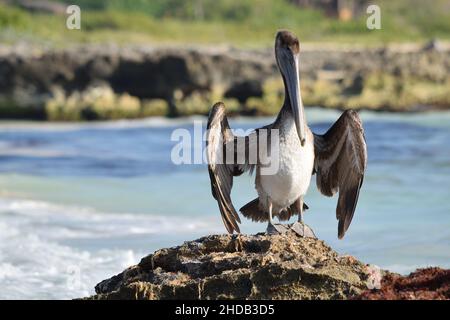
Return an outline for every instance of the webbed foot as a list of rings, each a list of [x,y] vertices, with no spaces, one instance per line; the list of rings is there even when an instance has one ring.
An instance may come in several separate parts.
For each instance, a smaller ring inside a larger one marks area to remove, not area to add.
[[[301,222],[296,222],[290,226],[290,229],[294,231],[296,234],[302,237],[311,238],[317,239],[312,229],[307,225]]]
[[[266,233],[269,235],[273,235],[282,234],[286,233],[289,229],[288,227],[282,224],[275,224],[269,223],[268,228],[267,226]]]

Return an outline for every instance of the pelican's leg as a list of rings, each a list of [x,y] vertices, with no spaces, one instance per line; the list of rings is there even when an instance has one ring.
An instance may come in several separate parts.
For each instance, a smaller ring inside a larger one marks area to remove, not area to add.
[[[268,203],[269,209],[268,207],[269,215],[269,219],[267,228],[266,232],[270,235],[278,234],[282,234],[288,231],[287,227],[281,224],[275,224],[273,221],[272,211],[273,207],[272,203],[269,199]]]
[[[303,198],[302,196],[297,200],[296,204],[298,212],[298,221],[294,223],[291,227],[292,230],[300,236],[303,237],[317,238],[314,233],[312,229],[307,225],[303,222],[304,206]]]

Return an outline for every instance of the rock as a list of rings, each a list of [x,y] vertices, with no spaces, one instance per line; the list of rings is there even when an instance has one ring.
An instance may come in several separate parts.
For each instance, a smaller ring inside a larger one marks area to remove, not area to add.
[[[262,82],[259,80],[247,80],[245,81],[239,82],[232,86],[225,92],[224,97],[229,98],[236,98],[239,102],[243,104],[251,97],[263,97],[263,91]]]
[[[443,46],[441,42],[437,39],[432,39],[432,40],[425,44],[422,50],[427,51],[434,50],[439,51],[443,50]]]
[[[97,294],[87,299],[345,299],[358,294],[368,288],[370,272],[369,267],[350,256],[340,256],[321,240],[300,237],[290,231],[283,235],[210,235],[194,241],[187,242],[177,247],[161,249],[143,258],[138,265],[130,267],[121,273],[99,283],[95,288]]]

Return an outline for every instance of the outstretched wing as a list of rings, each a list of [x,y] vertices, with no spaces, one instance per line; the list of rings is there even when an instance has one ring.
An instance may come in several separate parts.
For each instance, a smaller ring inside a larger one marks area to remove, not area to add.
[[[208,169],[211,183],[212,194],[217,201],[225,227],[229,233],[240,232],[238,225],[241,221],[232,203],[230,195],[233,183],[233,176],[237,176],[248,170],[252,170],[253,166],[248,163],[249,137],[238,137],[233,135],[229,126],[225,113],[225,107],[223,103],[219,102],[214,105],[211,110],[208,118],[206,144],[207,150]]]
[[[363,182],[364,174],[367,164],[367,150],[362,123],[357,112],[347,109],[329,130],[323,135],[314,135],[316,180],[317,186],[321,193],[327,196],[331,196],[339,191],[339,197],[336,212],[336,217],[339,221],[338,228],[338,236],[340,240],[343,237],[349,226],[352,220],[359,196],[359,192]]]

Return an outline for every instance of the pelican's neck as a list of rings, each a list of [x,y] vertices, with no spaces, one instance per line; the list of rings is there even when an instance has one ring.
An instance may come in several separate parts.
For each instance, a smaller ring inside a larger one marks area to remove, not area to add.
[[[280,129],[280,134],[285,135],[292,130],[292,129],[296,131],[294,114],[293,113],[291,105],[290,93],[289,92],[285,76],[281,73],[283,81],[285,92],[285,96],[282,108],[280,110],[274,124],[274,128]],[[304,112],[304,108],[301,96],[299,98],[300,102],[301,114],[304,116],[300,120],[306,129],[307,127],[306,117]]]
[[[289,97],[287,92],[286,91],[285,100],[282,107],[279,112],[275,121],[275,126],[273,127],[280,129],[280,130],[282,134],[287,132],[288,131],[292,130],[296,130],[295,125],[294,117],[290,103]],[[306,117],[304,116],[302,120],[306,128],[307,126]]]
[[[292,130],[296,130],[294,118],[290,105],[285,102],[279,113],[278,118],[280,123],[279,128],[281,132],[282,133],[286,133]]]

